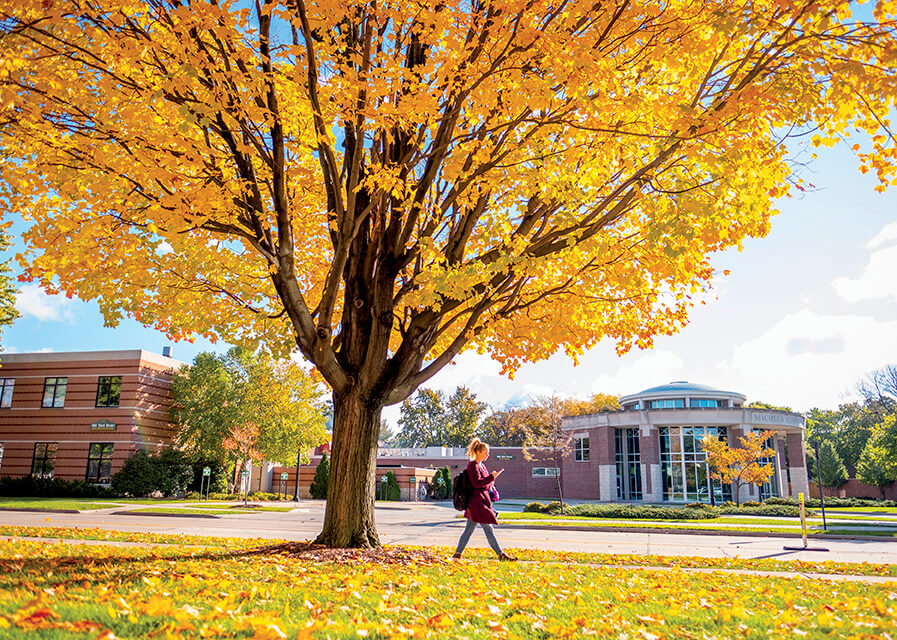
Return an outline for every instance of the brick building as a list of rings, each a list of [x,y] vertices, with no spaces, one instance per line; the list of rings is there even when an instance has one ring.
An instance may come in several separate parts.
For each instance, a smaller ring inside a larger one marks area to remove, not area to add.
[[[533,451],[527,460],[520,447],[493,447],[486,467],[490,470],[505,469],[497,484],[503,498],[557,499],[557,476],[559,472],[565,498],[615,502],[676,503],[707,502],[733,499],[732,487],[710,479],[700,441],[708,435],[738,444],[739,437],[756,430],[773,430],[775,434],[769,446],[774,450],[775,473],[763,487],[742,486],[741,500],[794,496],[800,491],[808,495],[808,481],[803,450],[804,416],[792,412],[745,407],[745,395],[687,382],[674,382],[620,398],[622,410],[564,418],[562,428],[572,436],[572,449],[558,467],[550,458],[550,451]],[[468,464],[463,448],[430,447],[402,449],[380,448],[377,460],[378,470],[394,467],[431,468],[448,467],[453,477]],[[309,483],[320,457],[316,456],[300,470],[300,490]]]
[[[107,484],[110,478],[135,451],[143,449],[151,453],[171,443],[173,427],[169,420],[171,373],[185,364],[172,358],[141,350],[84,352],[0,354],[0,476],[42,476]]]
[[[741,500],[793,496],[800,492],[809,494],[803,443],[805,418],[798,413],[745,407],[745,395],[687,382],[674,382],[619,398],[623,410],[564,418],[563,429],[573,435],[574,453],[563,465],[565,496],[605,501],[666,502],[710,502],[711,492],[715,501],[732,500],[732,487],[710,480],[700,441],[707,436],[724,439],[736,447],[740,437],[754,431],[771,430],[776,433],[768,446],[774,450],[775,475],[764,485],[742,487]]]

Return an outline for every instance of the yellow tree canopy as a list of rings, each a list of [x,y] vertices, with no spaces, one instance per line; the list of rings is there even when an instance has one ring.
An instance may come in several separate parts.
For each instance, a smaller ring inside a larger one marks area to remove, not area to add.
[[[832,144],[856,128],[869,133],[869,148],[857,148],[861,169],[876,171],[882,188],[894,180],[897,155],[888,117],[897,99],[897,2],[881,0],[859,20],[847,1],[738,0],[734,1],[437,0],[433,2],[334,0],[0,0],[0,207],[31,222],[26,277],[86,300],[97,299],[110,324],[126,313],[179,339],[197,334],[283,353],[297,346],[334,389],[334,444],[331,476],[340,504],[327,512],[322,542],[373,545],[373,477],[380,408],[404,399],[467,347],[490,352],[508,371],[563,349],[574,358],[606,337],[622,351],[680,329],[695,295],[707,290],[714,273],[707,255],[768,231],[773,202],[796,185],[785,145],[789,133],[815,131],[814,144]]]
[[[262,341],[277,353],[297,345],[337,389],[359,375],[360,362],[333,358],[353,340],[375,343],[387,359],[414,351],[411,365],[400,359],[386,386],[422,381],[467,345],[488,351],[511,371],[523,361],[547,357],[562,345],[573,357],[608,336],[624,350],[684,324],[690,296],[706,288],[713,273],[707,254],[767,232],[774,199],[787,193],[793,178],[782,141],[790,130],[819,126],[817,143],[832,143],[856,126],[870,133],[873,146],[860,154],[861,167],[877,171],[883,185],[893,180],[895,153],[886,118],[895,101],[894,2],[879,2],[867,22],[855,21],[848,2],[551,2],[508,0],[428,3],[291,0],[287,2],[142,2],[135,0],[1,0],[0,101],[3,207],[32,221],[27,277],[86,300],[97,298],[111,324],[125,313],[181,338],[197,333],[238,343]]]

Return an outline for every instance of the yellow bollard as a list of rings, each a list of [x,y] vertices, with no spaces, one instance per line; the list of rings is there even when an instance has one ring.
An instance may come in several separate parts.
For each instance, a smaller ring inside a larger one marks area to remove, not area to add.
[[[800,515],[802,531],[803,545],[805,548],[808,546],[806,525],[805,506],[804,495],[801,491],[798,495],[799,501],[800,511]]]

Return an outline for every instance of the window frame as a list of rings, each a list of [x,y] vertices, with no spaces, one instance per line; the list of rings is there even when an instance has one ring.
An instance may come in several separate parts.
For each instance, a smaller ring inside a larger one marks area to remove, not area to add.
[[[107,485],[111,483],[111,463],[114,452],[114,442],[91,442],[89,446],[87,462],[85,472],[85,481],[95,484]],[[91,464],[96,461],[96,467],[94,475],[91,472]],[[94,452],[95,447],[99,447],[99,453],[95,457]],[[107,473],[103,476],[103,470],[104,464],[106,465]]]
[[[54,477],[56,457],[58,452],[58,442],[35,442],[34,444],[30,476],[34,478],[50,479]],[[41,461],[39,473],[36,473],[35,466],[39,459]],[[43,446],[43,455],[38,459],[38,448]],[[48,461],[52,461],[52,466],[47,471],[47,465]]]
[[[98,408],[118,408],[120,405],[122,381],[122,376],[99,376],[98,380],[95,406]],[[116,383],[117,379],[117,392],[114,405],[111,401],[111,396]]]
[[[42,408],[64,408],[65,402],[65,398],[67,391],[67,376],[65,377],[46,377],[45,379],[41,405]],[[53,392],[51,404],[47,404],[47,396],[48,390],[52,387]],[[61,387],[61,395],[58,393]],[[49,382],[53,379],[53,383]],[[62,379],[62,383],[58,382]]]
[[[590,436],[581,436],[579,437],[574,437],[574,462],[586,462],[590,461]]]
[[[11,408],[15,384],[15,378],[0,378],[0,408]]]
[[[560,469],[557,467],[532,467],[532,478],[556,478],[560,476]]]

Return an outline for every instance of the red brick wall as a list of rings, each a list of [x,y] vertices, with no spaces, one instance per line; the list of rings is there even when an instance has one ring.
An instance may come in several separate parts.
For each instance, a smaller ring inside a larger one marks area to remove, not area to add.
[[[881,490],[877,487],[863,483],[857,479],[851,478],[845,484],[833,489],[823,488],[823,496],[848,497],[855,497],[882,498]],[[893,482],[885,488],[885,498],[889,500],[897,500],[897,482]],[[813,482],[809,482],[809,497],[814,498],[819,498],[819,487]]]
[[[152,452],[170,443],[175,430],[169,420],[171,369],[150,358],[141,361],[139,351],[125,352],[89,352],[80,360],[77,354],[7,354],[1,357],[0,378],[14,378],[15,384],[11,407],[0,409],[0,442],[5,446],[0,466],[0,475],[19,476],[30,474],[35,442],[58,442],[54,477],[70,480],[84,479],[90,443],[113,443],[112,473],[118,471],[129,456],[140,447]],[[99,376],[122,376],[122,384],[119,407],[96,407]],[[66,377],[67,382],[64,406],[59,408],[42,408],[44,384],[47,377]],[[90,424],[105,421],[116,423],[115,431],[92,430]]]

